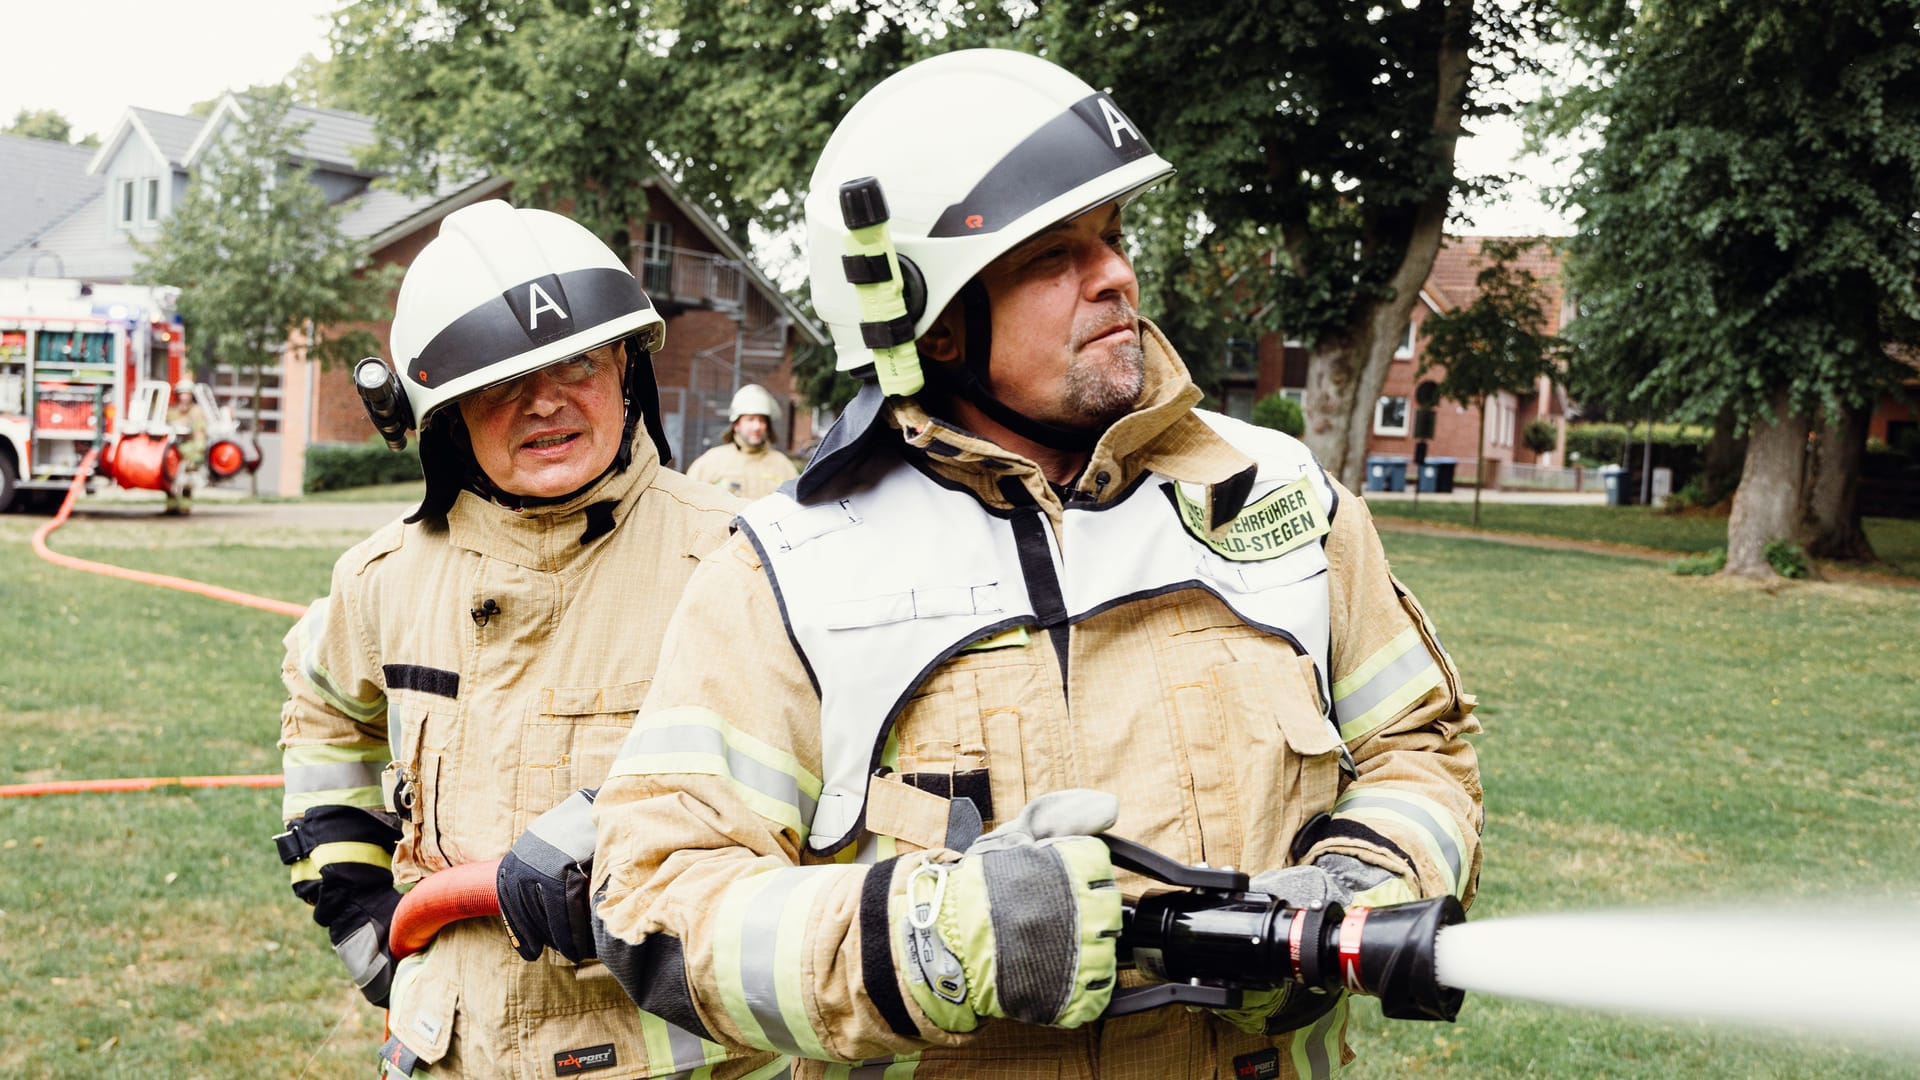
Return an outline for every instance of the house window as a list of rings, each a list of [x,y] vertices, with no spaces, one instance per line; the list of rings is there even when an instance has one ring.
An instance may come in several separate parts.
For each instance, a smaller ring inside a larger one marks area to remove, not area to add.
[[[1281,396],[1293,401],[1304,409],[1305,390],[1300,387],[1285,387],[1277,391]]]
[[[117,223],[122,228],[129,228],[133,225],[135,214],[135,182],[131,180],[119,180],[117,184],[119,197],[117,201],[118,211]]]
[[[160,204],[161,182],[159,178],[150,178],[145,181],[146,191],[145,221],[150,224],[158,222],[160,215]]]
[[[1251,422],[1255,400],[1255,389],[1249,386],[1229,386],[1224,391],[1223,411],[1227,416],[1244,421]]]
[[[1414,354],[1414,326],[1410,321],[1405,328],[1399,342],[1396,347],[1394,354],[1394,359],[1410,359]]]
[[[642,276],[644,288],[649,292],[665,297],[673,296],[672,279],[672,224],[664,221],[650,220],[645,223]]]
[[[1403,396],[1383,396],[1378,399],[1374,424],[1374,433],[1386,436],[1406,436],[1408,429],[1408,399]]]

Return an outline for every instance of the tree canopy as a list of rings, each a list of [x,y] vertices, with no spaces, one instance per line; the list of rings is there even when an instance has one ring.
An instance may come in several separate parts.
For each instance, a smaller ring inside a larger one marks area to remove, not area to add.
[[[288,123],[286,97],[269,94],[248,99],[227,140],[209,154],[155,242],[142,244],[137,279],[181,287],[180,307],[194,354],[241,368],[258,368],[277,361],[291,333],[310,334],[309,351],[325,364],[377,352],[378,341],[365,329],[350,329],[329,338],[325,331],[383,317],[398,269],[369,270],[357,243],[340,233],[337,211],[294,159],[301,128]]]
[[[23,108],[18,110],[12,122],[0,131],[2,133],[67,143],[73,142],[83,146],[97,146],[99,141],[98,134],[89,134],[78,140],[74,140],[71,121],[63,114],[55,110],[32,110]]]
[[[1437,249],[1456,182],[1452,151],[1467,118],[1500,109],[1500,81],[1530,66],[1526,46],[1542,33],[1547,0],[1432,0],[1419,4],[1329,4],[1321,0],[1220,0],[1210,4],[853,0],[806,8],[703,0],[594,6],[581,0],[367,0],[337,15],[332,48],[349,101],[378,118],[386,141],[381,160],[423,186],[441,172],[485,169],[513,179],[518,200],[567,208],[609,240],[643,210],[642,183],[660,170],[743,242],[751,225],[777,233],[796,222],[813,163],[836,122],[858,96],[901,65],[952,48],[999,45],[1040,53],[1111,93],[1181,174],[1141,201],[1133,217],[1146,313],[1163,323],[1203,377],[1229,334],[1280,328],[1311,345],[1308,438],[1329,467],[1357,484],[1366,428],[1395,345]]]
[[[1581,297],[1582,317],[1568,329],[1581,346],[1580,387],[1678,418],[1710,420],[1723,411],[1755,431],[1730,533],[1729,570],[1763,568],[1759,547],[1798,530],[1800,460],[1810,424],[1868,404],[1893,370],[1885,354],[1886,328],[1895,315],[1911,319],[1920,304],[1920,32],[1911,0],[1835,0],[1821,5],[1649,0],[1631,7],[1609,0],[1563,0],[1590,51],[1596,78],[1565,100],[1560,123],[1597,122],[1605,142],[1585,158],[1569,198],[1584,209],[1568,262],[1569,282]]]

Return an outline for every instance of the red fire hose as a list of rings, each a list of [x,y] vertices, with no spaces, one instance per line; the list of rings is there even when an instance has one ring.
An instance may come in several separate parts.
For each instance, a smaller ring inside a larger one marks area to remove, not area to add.
[[[396,961],[424,949],[441,929],[453,922],[470,918],[499,916],[500,910],[496,888],[498,860],[459,865],[434,874],[421,881],[405,894],[395,912],[389,934],[391,954]]]

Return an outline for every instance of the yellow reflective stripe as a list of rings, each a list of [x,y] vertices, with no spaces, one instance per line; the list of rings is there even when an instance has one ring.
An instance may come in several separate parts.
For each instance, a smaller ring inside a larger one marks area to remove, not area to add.
[[[380,712],[385,702],[384,696],[367,699],[352,698],[337,685],[319,658],[320,635],[314,631],[326,620],[332,597],[321,597],[313,602],[291,632],[299,639],[301,675],[318,696],[346,715],[362,722],[369,721]]]
[[[380,787],[342,789],[284,795],[282,802],[282,820],[288,820],[302,816],[316,806],[329,805],[340,805],[376,809],[384,809],[384,803]]]
[[[1295,1072],[1301,1080],[1327,1080],[1341,1065],[1343,1036],[1347,1021],[1350,997],[1343,991],[1334,1007],[1308,1027],[1291,1033],[1289,1049]]]
[[[828,1064],[822,1072],[823,1080],[912,1080],[920,1060],[919,1052],[890,1057],[870,1059],[866,1062],[845,1064],[841,1063]]]
[[[1460,895],[1465,889],[1464,862],[1467,848],[1458,825],[1447,810],[1429,798],[1409,790],[1376,784],[1351,789],[1336,801],[1333,814],[1365,821],[1378,826],[1395,838],[1411,833],[1419,838],[1431,861],[1442,873],[1448,891]]]
[[[338,863],[356,863],[391,868],[392,856],[380,845],[362,842],[337,841],[317,845],[307,858],[298,861],[291,865],[291,883],[320,879],[322,867]]]
[[[793,1062],[790,1057],[781,1057],[776,1059],[768,1064],[745,1075],[741,1080],[786,1080],[791,1077]]]
[[[807,955],[812,946],[813,910],[817,896],[843,871],[835,866],[778,869],[737,881],[724,892],[715,930],[713,952],[714,974],[723,1007],[751,1045],[813,1059],[831,1059],[808,1014],[806,986]]]
[[[347,746],[318,744],[288,747],[283,753],[283,772],[286,778],[282,815],[283,819],[291,819],[318,805],[341,805],[381,809],[383,802],[379,786],[379,773],[391,757],[385,744],[369,746]]]
[[[737,794],[754,812],[805,837],[822,787],[821,781],[788,752],[734,727],[713,710],[694,705],[654,711],[639,718],[608,775],[636,776],[690,774],[719,776],[731,781]]]
[[[1342,739],[1350,741],[1379,728],[1428,691],[1443,684],[1444,678],[1416,627],[1409,626],[1360,665],[1335,683],[1332,691]]]
[[[714,1065],[727,1059],[725,1048],[687,1032],[648,1012],[637,1011],[650,1075],[664,1075],[662,1070],[669,1065],[675,1070],[671,1075],[682,1080],[711,1080]]]

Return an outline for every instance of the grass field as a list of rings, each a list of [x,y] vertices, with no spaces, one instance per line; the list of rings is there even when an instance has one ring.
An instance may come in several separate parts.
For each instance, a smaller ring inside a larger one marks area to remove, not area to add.
[[[1646,507],[1482,502],[1481,530],[1630,545],[1677,553],[1699,553],[1726,546],[1727,518],[1705,514],[1671,514]],[[1920,521],[1869,517],[1863,526],[1880,562],[1860,568],[1904,577],[1920,577]],[[1473,509],[1471,501],[1393,499],[1371,499],[1369,505],[1376,516],[1412,520],[1453,527],[1469,528]]]
[[[1394,569],[1421,595],[1479,700],[1488,816],[1485,869],[1473,918],[1600,907],[1914,896],[1920,891],[1920,849],[1912,833],[1919,807],[1920,593],[1855,585],[1754,586],[1671,576],[1658,563],[1494,545],[1472,539],[1388,534]],[[346,985],[321,934],[289,891],[268,837],[279,829],[277,790],[171,788],[140,793],[0,799],[0,1053],[0,1077],[366,1076],[382,1019]],[[26,540],[41,518],[0,515],[0,725],[0,784],[59,778],[274,772],[283,616],[65,570],[35,559]],[[1689,1023],[1634,1020],[1471,995],[1457,1025],[1383,1022],[1370,1002],[1356,1008],[1354,1077],[1920,1077],[1920,1059],[1837,1042],[1758,1036]],[[54,537],[57,550],[302,602],[324,589],[331,560],[357,535],[339,530],[253,542],[197,520],[163,527],[138,520],[72,523]],[[1781,956],[1778,993],[1798,996],[1841,987],[1850,927],[1820,925],[1803,942],[1755,942]]]

